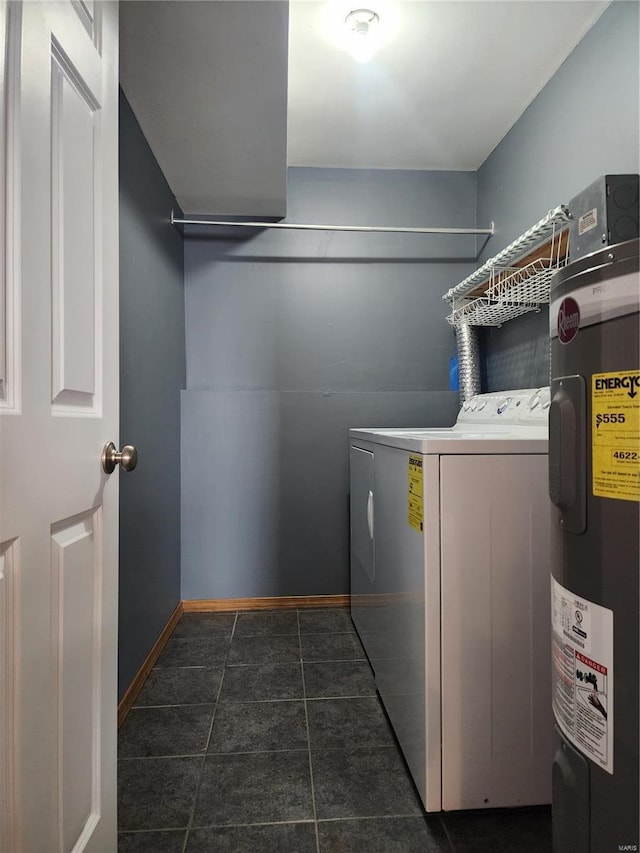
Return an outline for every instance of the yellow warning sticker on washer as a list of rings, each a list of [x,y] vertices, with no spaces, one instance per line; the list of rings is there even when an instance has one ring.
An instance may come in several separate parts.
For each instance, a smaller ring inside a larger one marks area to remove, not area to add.
[[[421,533],[423,533],[424,515],[423,476],[423,458],[420,456],[411,456],[410,454],[408,468],[408,524]]]
[[[594,496],[640,502],[640,370],[594,374],[592,378],[592,486]]]

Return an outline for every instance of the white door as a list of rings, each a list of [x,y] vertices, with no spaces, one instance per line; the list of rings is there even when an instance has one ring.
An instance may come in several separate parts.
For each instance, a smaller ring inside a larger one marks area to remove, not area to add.
[[[0,845],[11,853],[57,853],[61,851],[115,851],[117,568],[117,474],[107,478],[99,465],[103,444],[118,437],[118,332],[117,3],[82,0],[13,3],[0,5],[0,51],[4,50],[1,121],[6,148],[1,163],[0,241],[3,269],[0,294],[0,680],[3,705],[0,721]]]

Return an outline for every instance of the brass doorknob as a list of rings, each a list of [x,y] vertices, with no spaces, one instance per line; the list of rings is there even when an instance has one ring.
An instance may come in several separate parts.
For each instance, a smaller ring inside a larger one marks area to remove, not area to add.
[[[118,451],[114,443],[110,442],[105,445],[103,450],[101,460],[103,469],[107,474],[111,474],[119,463],[123,470],[128,472],[134,470],[137,464],[138,458],[138,454],[136,448],[130,444],[123,447],[122,451]]]

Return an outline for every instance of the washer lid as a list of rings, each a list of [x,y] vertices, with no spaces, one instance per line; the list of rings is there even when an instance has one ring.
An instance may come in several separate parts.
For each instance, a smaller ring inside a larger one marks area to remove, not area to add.
[[[550,388],[546,386],[539,388],[522,389],[489,393],[474,396],[463,404],[455,426],[447,428],[422,427],[404,428],[367,428],[353,429],[349,432],[352,438],[388,445],[423,453],[493,453],[546,453],[548,440],[548,414],[550,402]]]
[[[510,432],[473,432],[451,428],[447,430],[413,429],[351,429],[350,436],[352,441],[362,441],[394,447],[426,455],[431,454],[446,455],[483,454],[487,455],[523,453],[532,454],[546,454],[548,450],[548,431],[546,427],[517,428]]]

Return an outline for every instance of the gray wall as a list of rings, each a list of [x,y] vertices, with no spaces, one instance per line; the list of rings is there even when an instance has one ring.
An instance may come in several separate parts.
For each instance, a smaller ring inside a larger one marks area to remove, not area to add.
[[[185,267],[187,342],[187,389],[182,396],[182,595],[183,599],[348,593],[348,428],[355,425],[451,425],[457,410],[457,395],[448,391],[448,358],[454,353],[454,337],[446,322],[442,293],[474,267],[474,238],[370,235],[344,233],[253,231],[248,235],[185,240]],[[469,226],[475,221],[475,173],[302,169],[289,170],[288,220],[320,223]]]
[[[167,221],[175,200],[127,102],[121,92],[120,101],[120,408],[120,444],[135,443],[141,456],[136,471],[120,476],[119,696],[122,696],[180,599],[180,391],[185,385],[184,293],[183,280],[183,238]]]
[[[484,251],[484,259],[496,253],[558,204],[565,203],[600,175],[608,173],[637,173],[640,169],[639,107],[640,100],[639,33],[639,4],[635,2],[613,2],[478,171],[478,225],[495,220],[496,233]],[[482,339],[485,358],[486,390],[533,386],[547,383],[549,378],[548,345],[548,314],[547,310],[504,325],[503,329],[484,331]]]

